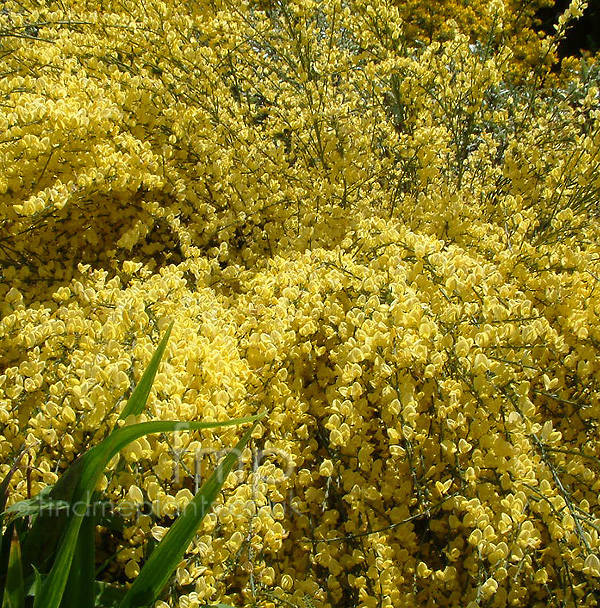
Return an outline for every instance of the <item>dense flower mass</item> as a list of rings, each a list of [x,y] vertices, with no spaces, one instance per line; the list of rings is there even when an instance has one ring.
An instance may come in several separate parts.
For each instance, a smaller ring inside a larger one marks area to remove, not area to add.
[[[426,606],[469,607],[596,606],[600,595],[600,241],[600,68],[591,59],[565,64],[559,77],[550,73],[558,40],[587,3],[574,0],[557,24],[556,36],[541,38],[534,30],[534,11],[550,2],[386,2],[382,0],[214,0],[65,0],[49,2],[3,0],[0,13],[0,473],[3,478],[21,451],[26,452],[11,482],[10,503],[38,494],[84,450],[105,438],[171,320],[173,333],[144,417],[169,420],[222,420],[266,412],[243,459],[186,555],[159,608],[190,608],[223,602],[243,606],[311,608]],[[123,533],[97,528],[107,579],[133,580],[151,549],[240,430],[227,429],[148,436],[128,446],[102,485],[127,522]]]

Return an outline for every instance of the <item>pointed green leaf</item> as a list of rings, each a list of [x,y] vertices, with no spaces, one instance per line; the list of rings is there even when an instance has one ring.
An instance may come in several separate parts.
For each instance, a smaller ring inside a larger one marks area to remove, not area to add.
[[[35,519],[30,533],[24,543],[23,550],[24,559],[30,570],[35,566],[45,571],[50,566],[46,565],[53,560],[56,551],[56,547],[63,532],[66,521],[65,517],[56,517],[56,513],[45,513]],[[144,408],[173,326],[171,323],[155,352],[149,365],[121,414],[119,419],[124,419],[130,415],[138,415]],[[50,491],[50,497],[55,500],[78,501],[74,496],[77,488],[81,489],[81,477],[87,464],[83,462],[83,457],[79,457],[60,478]]]
[[[33,597],[40,592],[44,581],[47,575],[41,574],[34,566],[33,570],[33,574],[30,579],[30,583],[28,587],[28,596]]]
[[[236,425],[255,421],[264,415],[256,415],[248,417],[221,422],[152,421],[126,426],[116,429],[98,445],[88,451],[80,460],[81,476],[73,492],[71,516],[66,532],[63,538],[51,571],[40,595],[36,597],[34,608],[58,608],[66,585],[82,521],[92,501],[94,491],[107,465],[114,456],[131,442],[147,434],[183,430],[196,430]]]
[[[15,529],[11,543],[6,580],[3,599],[2,608],[24,608],[25,596],[24,584],[20,545],[17,534]]]
[[[166,333],[159,344],[150,362],[141,379],[120,415],[119,418],[124,419],[131,415],[139,415],[143,411],[151,389],[161,360],[173,327],[173,321],[169,326]]]
[[[256,421],[265,415],[264,414],[218,422],[154,421],[150,421],[126,426],[116,429],[104,440],[83,456],[84,468],[79,485],[73,495],[73,501],[81,501],[85,492],[95,488],[105,468],[113,457],[130,443],[143,436],[155,433],[207,429],[238,425]]]
[[[94,608],[95,594],[95,517],[91,515],[83,518],[79,532],[67,584],[63,594],[61,607],[68,608],[74,607],[81,608]]]
[[[5,587],[11,548],[12,535],[14,528],[9,525],[4,534],[0,534],[0,596],[1,598]],[[4,527],[4,510],[8,496],[8,489],[12,478],[19,466],[22,458],[25,452],[24,447],[15,459],[10,469],[0,484],[0,533]]]
[[[258,420],[245,434],[235,447],[218,466],[193,499],[187,506],[152,553],[118,608],[141,608],[151,606],[159,597],[184,555],[187,548],[192,541],[204,516],[208,512],[221,489],[226,478],[235,464],[249,440]]]
[[[60,511],[65,511],[69,509],[70,503],[64,500],[53,500],[49,495],[51,488],[47,487],[32,499],[22,500],[12,505],[1,514],[4,516],[9,516],[13,518],[19,518],[38,515],[43,513],[52,514],[56,514]]]

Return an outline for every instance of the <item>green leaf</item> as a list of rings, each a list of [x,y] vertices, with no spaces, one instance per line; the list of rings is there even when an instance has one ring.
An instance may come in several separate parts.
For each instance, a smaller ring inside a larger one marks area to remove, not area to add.
[[[8,526],[4,534],[0,534],[0,597],[2,597],[6,583],[6,578],[8,570],[8,565],[10,557],[11,544],[14,527]],[[18,468],[25,452],[23,448],[20,453],[15,459],[10,469],[0,484],[0,533],[4,525],[4,510],[8,496],[8,490],[12,477]]]
[[[34,567],[42,574],[47,574],[52,564],[59,541],[65,529],[71,509],[63,510],[41,509],[34,518],[27,535],[23,542],[23,560],[26,576],[32,575]],[[50,488],[49,497],[54,495],[55,486]],[[71,496],[75,486],[69,492]],[[71,481],[75,480],[74,476]]]
[[[41,594],[37,597],[33,608],[58,608],[66,585],[82,521],[92,501],[93,494],[103,472],[110,461],[119,451],[135,440],[148,434],[183,430],[196,430],[236,425],[255,421],[265,416],[262,414],[249,417],[220,422],[151,421],[127,426],[114,430],[106,439],[83,455],[78,462],[81,472],[78,482],[73,489],[71,516],[66,532],[62,540],[50,573]]]
[[[256,421],[265,415],[260,414],[247,417],[218,422],[155,421],[151,421],[125,426],[115,430],[104,440],[85,454],[82,460],[84,468],[79,485],[73,495],[73,501],[78,502],[85,499],[85,494],[96,486],[104,470],[112,458],[130,443],[143,436],[155,433],[207,429],[234,426]]]
[[[26,579],[27,597],[35,597],[36,594],[40,592],[44,581],[47,576],[39,572],[37,568],[33,567],[33,573],[30,577]]]
[[[4,516],[9,516],[14,519],[31,516],[35,516],[45,512],[49,514],[56,514],[60,511],[65,511],[69,509],[70,503],[64,500],[53,500],[49,495],[52,487],[47,487],[32,499],[22,500],[12,505],[1,514]]]
[[[139,415],[143,411],[155,378],[157,371],[173,327],[173,321],[169,326],[164,336],[158,346],[150,362],[141,379],[120,415],[118,419],[124,419],[131,415]]]
[[[242,451],[249,440],[256,425],[265,414],[256,417],[256,422],[245,434],[235,447],[218,466],[193,499],[170,528],[148,559],[118,608],[139,608],[151,606],[159,597],[184,555],[187,548],[192,541],[204,516],[208,512],[221,489],[226,478],[237,461]]]
[[[35,518],[29,534],[24,543],[23,552],[25,563],[30,571],[34,566],[46,573],[54,559],[59,540],[63,534],[67,520],[65,514],[57,518],[55,513],[44,513]],[[143,410],[173,326],[172,322],[165,335],[159,344],[147,368],[120,416],[123,419],[132,414],[137,415]],[[50,498],[54,500],[64,500],[70,503],[78,500],[74,495],[77,489],[81,489],[81,479],[86,465],[83,461],[83,457],[79,457],[60,478],[50,491]]]
[[[81,608],[94,608],[95,594],[95,527],[96,519],[93,515],[84,517],[79,532],[67,584],[63,594],[61,606],[68,608],[74,607]]]
[[[264,416],[260,415],[221,422],[154,421],[128,425],[114,430],[103,441],[76,460],[42,501],[54,506],[61,501],[67,500],[70,504],[69,512],[59,511],[52,519],[39,509],[35,521],[35,534],[29,534],[32,538],[27,551],[32,558],[31,565],[33,569],[49,560],[53,562],[48,576],[44,578],[40,591],[35,595],[34,608],[59,608],[70,576],[75,586],[82,584],[83,579],[89,581],[91,571],[79,569],[73,562],[76,553],[84,552],[88,557],[81,558],[90,561],[93,569],[93,558],[89,558],[90,521],[89,509],[94,499],[95,489],[110,460],[132,441],[149,434],[161,432],[215,428],[253,422]],[[171,330],[172,323],[155,353],[148,368],[121,415],[122,419],[141,412],[146,402]],[[88,606],[93,599],[90,591],[87,595],[65,600],[71,604]],[[22,509],[29,509],[32,505],[25,505]],[[60,543],[56,549],[58,539],[60,534]]]
[[[14,529],[13,537],[10,545],[10,549],[6,581],[3,598],[2,608],[24,608],[25,594],[22,564],[20,545],[16,531]]]

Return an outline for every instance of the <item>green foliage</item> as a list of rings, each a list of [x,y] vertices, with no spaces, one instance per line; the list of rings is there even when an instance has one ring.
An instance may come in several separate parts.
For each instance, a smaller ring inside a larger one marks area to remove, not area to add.
[[[251,428],[218,466],[155,549],[130,589],[112,590],[113,602],[119,608],[138,608],[151,606],[159,597],[193,538],[203,518],[211,507],[228,475],[248,442],[257,423],[264,414],[217,423],[211,422],[153,421],[127,425],[115,429],[100,443],[81,456],[54,485],[47,488],[31,500],[17,502],[1,514],[9,520],[2,540],[3,544],[10,543],[9,555],[1,574],[3,583],[3,608],[23,608],[32,604],[25,600],[25,588],[33,599],[33,608],[56,608],[106,606],[107,594],[97,591],[95,583],[95,555],[94,536],[97,519],[93,509],[98,503],[98,482],[110,460],[133,441],[148,434],[173,431],[206,429],[255,422]],[[172,324],[165,334],[143,376],[121,414],[120,419],[141,414],[148,397],[171,331]],[[1,486],[5,490],[10,480],[10,473]]]

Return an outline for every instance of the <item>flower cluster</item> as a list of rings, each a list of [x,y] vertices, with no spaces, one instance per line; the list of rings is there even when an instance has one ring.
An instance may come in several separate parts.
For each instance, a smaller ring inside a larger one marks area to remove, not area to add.
[[[210,604],[307,607],[596,605],[600,585],[600,373],[596,366],[600,348],[600,123],[599,64],[569,64],[553,88],[545,85],[555,38],[532,44],[534,11],[546,2],[493,2],[387,3],[382,0],[237,2],[104,0],[102,11],[90,0],[5,2],[0,10],[0,397],[0,474],[6,474],[21,449],[28,454],[12,478],[10,502],[36,495],[82,452],[108,434],[170,320],[175,327],[148,403],[147,416],[167,420],[224,420],[269,411],[190,548],[160,607],[189,608]],[[106,574],[134,579],[154,542],[160,539],[239,431],[227,429],[150,436],[128,445],[103,482],[106,496],[127,521],[122,534],[98,528],[104,559],[116,553]],[[558,24],[558,37],[585,6],[575,0]]]

